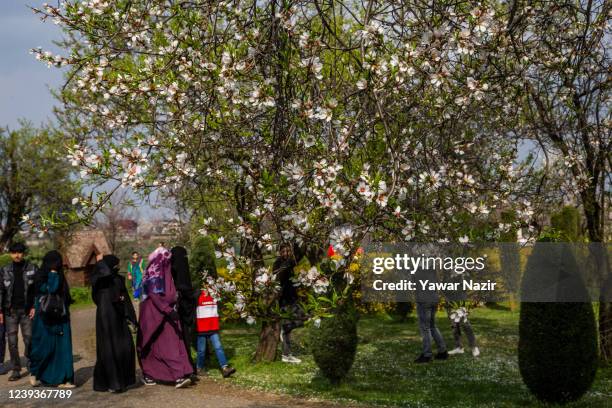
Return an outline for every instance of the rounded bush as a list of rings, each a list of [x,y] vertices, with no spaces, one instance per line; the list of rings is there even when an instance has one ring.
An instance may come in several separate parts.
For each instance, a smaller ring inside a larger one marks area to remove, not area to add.
[[[217,272],[215,259],[214,244],[212,240],[209,236],[200,236],[192,243],[190,258],[190,266],[192,282],[196,287],[200,287],[203,272],[204,272],[216,279],[218,277]]]
[[[338,383],[347,375],[354,361],[357,348],[358,339],[357,334],[357,315],[355,311],[351,309],[338,310],[332,317],[322,319],[320,327],[312,329],[310,344],[312,348],[312,352],[315,362],[321,371],[323,375],[333,383]]]
[[[595,378],[598,363],[597,344],[597,334],[593,310],[590,303],[570,302],[563,303],[557,302],[544,303],[524,302],[521,306],[519,326],[519,339],[518,352],[520,373],[526,386],[533,395],[541,401],[555,403],[564,403],[577,400],[589,390]],[[523,280],[523,290],[526,284],[535,285],[546,276],[550,279],[550,273],[543,273],[543,263],[553,263],[564,257],[570,257],[575,262],[573,255],[567,247],[554,250],[550,254],[551,248],[537,243],[528,262]],[[575,292],[587,291],[581,279],[572,279],[572,287],[564,287]]]

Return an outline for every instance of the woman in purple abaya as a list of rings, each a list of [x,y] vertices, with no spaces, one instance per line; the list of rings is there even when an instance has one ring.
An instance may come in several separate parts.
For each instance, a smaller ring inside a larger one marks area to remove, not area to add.
[[[143,279],[143,299],[139,306],[139,328],[137,342],[137,349],[145,385],[153,385],[158,382],[173,383],[179,388],[189,385],[193,369],[187,354],[185,344],[182,340],[179,316],[176,309],[177,294],[171,273],[171,254],[166,248],[160,247],[150,254],[148,260],[149,264],[146,269]]]

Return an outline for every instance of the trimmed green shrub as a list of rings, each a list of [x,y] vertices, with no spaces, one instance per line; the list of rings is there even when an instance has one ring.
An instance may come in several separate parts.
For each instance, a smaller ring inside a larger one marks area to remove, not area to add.
[[[357,333],[357,314],[353,308],[348,307],[337,310],[332,317],[322,319],[321,323],[319,328],[313,327],[311,333],[310,345],[312,349],[314,360],[324,376],[329,379],[332,383],[338,383],[345,378],[353,364],[356,352],[358,340]]]
[[[204,270],[211,276],[217,279],[217,272],[215,258],[214,244],[211,238],[207,236],[200,236],[193,241],[189,259],[190,261],[190,268],[192,276],[192,281],[195,287],[200,287],[202,277],[201,275]]]
[[[535,397],[542,401],[554,403],[564,403],[577,400],[585,394],[591,386],[595,377],[598,363],[597,346],[597,334],[594,315],[591,303],[574,302],[570,303],[545,303],[523,302],[520,309],[518,354],[520,372],[526,386]],[[546,244],[537,243],[528,261],[521,289],[526,291],[526,285],[539,285],[543,288],[550,287],[551,279],[550,273],[543,273],[544,268],[556,267],[562,264],[570,266],[558,274],[566,278],[572,269],[571,262],[575,260],[568,246],[561,244],[553,248],[550,243]],[[559,290],[570,291],[573,296],[583,295],[587,292],[583,282],[578,275],[571,278],[571,285],[559,285]]]

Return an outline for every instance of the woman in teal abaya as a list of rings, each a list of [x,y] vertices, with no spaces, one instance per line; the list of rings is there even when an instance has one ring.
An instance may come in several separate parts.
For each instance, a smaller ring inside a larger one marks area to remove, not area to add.
[[[31,374],[30,381],[32,385],[49,385],[70,388],[74,387],[74,375],[69,307],[71,299],[68,285],[63,272],[61,255],[56,251],[50,251],[45,256],[36,279],[36,290],[35,313],[30,354],[31,364],[30,370]],[[65,306],[65,314],[59,318],[51,318],[41,311],[41,298],[47,294],[59,294]]]

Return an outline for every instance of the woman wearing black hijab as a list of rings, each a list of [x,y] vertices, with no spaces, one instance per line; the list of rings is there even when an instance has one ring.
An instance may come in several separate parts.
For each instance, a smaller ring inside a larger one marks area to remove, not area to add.
[[[193,287],[189,267],[186,248],[180,246],[176,246],[171,249],[171,269],[172,275],[178,294],[178,313],[180,318],[182,330],[182,337],[188,351],[189,360],[195,371],[195,363],[191,355],[191,347],[193,339],[193,327],[195,323],[195,314],[197,294]]]
[[[50,251],[44,256],[41,267],[35,278],[36,293],[35,308],[30,356],[31,385],[55,385],[65,388],[74,388],[74,377],[72,347],[69,306],[72,302],[70,295],[69,287],[63,272],[63,261],[59,251]]]
[[[96,360],[93,386],[95,391],[123,392],[130,386],[136,383],[135,348],[128,324],[137,325],[135,312],[126,288],[124,278],[118,274],[119,268],[119,259],[113,255],[106,255],[96,265],[91,279],[93,300],[97,306],[96,315]]]

